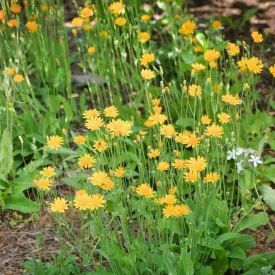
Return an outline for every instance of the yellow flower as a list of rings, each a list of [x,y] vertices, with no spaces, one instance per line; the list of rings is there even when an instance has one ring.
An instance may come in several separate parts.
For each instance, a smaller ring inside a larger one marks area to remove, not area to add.
[[[157,166],[157,170],[162,171],[167,171],[168,170],[170,166],[168,162],[159,162]]]
[[[91,203],[89,209],[92,210],[97,210],[99,208],[103,208],[105,206],[106,200],[105,201],[103,195],[98,194],[94,194],[92,195],[91,196]]]
[[[184,178],[186,182],[190,182],[194,183],[198,181],[200,174],[198,172],[194,171],[188,171],[190,172],[185,172],[184,174]]]
[[[240,47],[234,43],[228,42],[226,49],[228,54],[232,56],[234,56],[240,53]]]
[[[103,125],[103,120],[99,117],[94,117],[87,119],[87,120],[85,124],[85,127],[90,130],[92,131],[96,131],[100,129]]]
[[[225,124],[229,123],[230,121],[230,115],[223,112],[217,115],[220,123]]]
[[[196,159],[192,157],[188,161],[188,168],[192,171],[196,172],[200,172],[204,170],[207,166],[207,162],[204,157],[198,156],[197,159]]]
[[[4,20],[6,16],[6,12],[4,10],[0,10],[0,21]]]
[[[191,85],[190,85],[188,89],[189,95],[193,97],[197,96],[201,96],[202,92],[202,90],[201,86],[193,84]]]
[[[74,27],[82,27],[83,23],[83,19],[79,17],[75,17],[72,21],[73,22],[71,22]]]
[[[111,107],[107,107],[104,109],[104,113],[106,117],[110,117],[114,118],[118,116],[118,111],[116,107],[114,106],[109,106]]]
[[[153,53],[147,53],[143,54],[140,60],[141,65],[146,66],[151,63],[154,62],[155,58],[155,54]]]
[[[82,210],[86,210],[90,209],[93,203],[91,196],[88,195],[86,191],[82,190],[81,190],[77,192],[74,199],[74,206],[79,209]]]
[[[88,18],[93,15],[93,10],[91,8],[85,7],[80,11],[80,17],[84,19]]]
[[[190,147],[194,148],[195,147],[199,145],[201,141],[201,139],[194,134],[190,134],[180,133],[175,139],[177,143],[181,143],[185,145],[186,145],[187,148]]]
[[[150,38],[150,34],[147,32],[139,32],[138,34],[138,38],[140,42],[144,43],[147,42]]]
[[[14,82],[19,83],[23,81],[24,80],[24,76],[20,74],[18,74],[13,77]]]
[[[125,3],[124,5],[122,1],[118,1],[113,3],[109,6],[108,10],[109,8],[109,12],[110,10],[113,14],[118,15],[122,13],[124,13],[125,7]]]
[[[246,61],[246,63],[248,70],[249,70],[255,74],[257,74],[261,73],[262,69],[263,69],[263,65],[262,60],[258,59],[260,58],[254,57],[252,57]]]
[[[85,155],[79,158],[78,160],[78,164],[79,168],[83,169],[87,168],[85,169],[89,168],[93,167],[93,166],[96,161],[96,159],[92,156],[88,155],[90,154],[85,154]]]
[[[175,207],[176,209],[176,213],[175,216],[178,217],[185,216],[189,214],[190,214],[190,210],[188,206],[184,204],[180,205],[176,205]]]
[[[143,78],[147,80],[149,80],[155,77],[155,75],[154,71],[153,71],[150,69],[143,69],[141,72],[141,74],[142,78]]]
[[[52,185],[52,180],[50,178],[46,177],[42,177],[42,178],[38,180],[35,184],[36,185],[41,189],[44,190],[49,190]]]
[[[275,77],[275,63],[274,65],[269,67],[269,70],[273,77]]]
[[[208,136],[212,137],[216,137],[220,138],[224,132],[223,127],[220,126],[215,124],[214,122],[212,125],[208,126],[207,127],[205,131],[205,135]]]
[[[22,8],[21,6],[17,4],[13,4],[10,8],[10,11],[13,13],[17,14],[21,12]]]
[[[168,194],[163,197],[159,199],[160,204],[165,204],[172,205],[176,203],[177,201],[177,200],[174,194]]]
[[[169,194],[175,194],[177,190],[177,187],[171,187],[169,190]]]
[[[217,20],[216,20],[212,22],[212,28],[217,29],[221,27],[222,25],[221,21]]]
[[[203,180],[205,182],[210,183],[214,183],[220,179],[220,175],[219,177],[218,173],[214,172],[210,172],[208,173],[207,173]]]
[[[245,90],[246,89],[250,88],[249,84],[247,83],[246,82],[243,86]]]
[[[47,146],[48,148],[57,150],[63,145],[64,141],[62,137],[58,136],[52,136],[48,138],[47,141]]]
[[[255,31],[251,33],[251,35],[255,43],[259,43],[263,42],[263,35],[256,31]]]
[[[50,204],[50,206],[51,212],[55,212],[64,213],[68,208],[68,202],[67,200],[63,198],[57,197],[54,201],[54,202]]]
[[[107,128],[112,134],[112,135],[116,137],[121,136],[129,136],[132,131],[131,130],[132,126],[132,122],[128,121],[124,121],[120,119],[115,120],[113,119],[112,121],[107,124]]]
[[[105,190],[110,190],[114,188],[114,183],[111,179],[106,172],[100,171],[93,173],[90,179],[93,185],[97,186]]]
[[[169,125],[162,125],[160,128],[160,134],[164,136],[165,138],[169,138],[169,139],[176,135],[176,132],[174,126],[171,124],[167,124]]]
[[[97,140],[95,141],[94,142],[93,147],[96,151],[101,152],[107,149],[108,149],[108,143],[107,145],[106,141],[102,140]]]
[[[202,64],[198,63],[194,63],[191,65],[194,70],[198,72],[205,69],[207,68]]]
[[[210,116],[204,115],[201,117],[201,123],[205,125],[209,125],[211,123],[211,119],[208,117]]]
[[[160,105],[160,99],[159,98],[156,98],[152,99],[152,103],[155,107],[156,106]],[[275,66],[275,65],[274,64],[274,66]]]
[[[178,212],[177,208],[175,206],[171,205],[167,205],[164,209],[163,207],[163,214],[166,218],[173,217],[177,216]]]
[[[187,160],[179,159],[175,159],[173,163],[170,164],[175,168],[175,169],[180,170],[187,168],[188,161]]]
[[[114,172],[115,176],[118,177],[123,177],[125,175],[126,171],[123,167],[120,167],[114,170]]]
[[[116,25],[121,26],[125,25],[127,21],[126,18],[122,17],[118,17],[117,19],[116,17],[115,24]]]
[[[48,178],[54,177],[56,173],[55,174],[55,169],[53,167],[49,166],[48,167],[44,167],[40,172],[41,175]]]
[[[88,139],[88,137],[86,136],[80,135],[78,135],[74,137],[74,142],[77,144],[85,144],[85,143]]]
[[[214,86],[213,84],[212,90],[213,88],[213,92],[217,93],[218,92],[221,90],[221,85],[219,84],[215,84]]]
[[[213,62],[213,61],[215,62],[220,56],[220,52],[214,49],[209,49],[211,50],[207,50],[204,54],[204,59],[209,62]]]
[[[153,114],[155,115],[151,115],[149,118],[149,121],[151,121],[153,125],[158,124],[163,124],[167,119],[167,117],[165,115],[161,114]]]
[[[107,31],[100,31],[99,34],[101,37],[107,38],[108,36],[108,35]]]
[[[244,57],[242,57],[240,61],[237,62],[238,66],[239,67],[242,72],[243,70],[243,72],[247,70],[247,61],[248,59]]]
[[[149,153],[147,154],[149,158],[156,158],[160,156],[160,150],[158,149],[151,149]]]
[[[154,197],[155,193],[155,191],[153,191],[153,189],[149,186],[151,185],[145,184],[141,184],[136,188],[136,192],[139,196],[143,196],[147,198],[151,198]]]
[[[95,51],[95,47],[92,46],[88,48],[88,53],[92,53],[91,54],[95,53],[96,49]]]
[[[83,117],[86,119],[97,117],[101,116],[100,115],[100,112],[96,109],[88,109],[90,110],[86,110],[83,114]]]
[[[26,25],[26,26],[29,31],[29,32],[33,33],[37,31],[38,27],[38,24],[34,21],[28,21]]]
[[[142,21],[147,22],[149,21],[151,17],[150,16],[150,15],[145,14],[141,16]]]
[[[225,94],[227,95],[222,95],[222,101],[231,105],[235,105],[233,106],[240,104],[240,101],[237,95],[233,96],[229,94]]]
[[[9,27],[15,27],[19,26],[19,21],[16,19],[12,19],[7,22],[7,23]]]
[[[196,23],[194,21],[188,20],[186,22],[182,24],[179,30],[179,33],[185,35],[191,35],[193,34],[196,27]]]

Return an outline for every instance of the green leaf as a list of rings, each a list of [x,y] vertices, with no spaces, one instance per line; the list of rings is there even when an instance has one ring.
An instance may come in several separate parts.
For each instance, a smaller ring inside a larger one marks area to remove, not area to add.
[[[184,52],[182,55],[183,59],[186,64],[191,64],[196,62],[196,57],[193,53],[189,52]]]
[[[267,253],[256,254],[248,256],[244,262],[244,271],[248,271],[250,268],[255,267],[256,267],[275,266],[275,253],[271,252],[269,252]]]
[[[184,273],[187,275],[192,275],[194,274],[193,261],[192,263],[191,253],[185,252],[184,251],[181,255],[181,261],[183,268]]]
[[[264,184],[262,184],[257,187],[257,188],[261,193],[263,196],[264,201],[265,201],[270,208],[274,211],[275,211],[275,190],[269,186]]]
[[[238,232],[240,232],[245,229],[250,229],[255,230],[259,227],[267,224],[269,220],[267,214],[263,212],[259,212],[259,213],[248,216],[242,220],[238,223],[235,229]]]
[[[72,150],[67,148],[62,147],[57,150],[51,149],[47,149],[47,151],[48,153],[56,155],[57,154],[61,154],[74,155],[78,155],[78,153]]]
[[[232,232],[227,232],[229,233],[225,233],[219,236],[217,239],[221,245],[224,241],[226,241],[235,239],[240,236],[240,233]]]
[[[192,127],[194,124],[194,120],[191,118],[181,118],[176,121],[176,125],[182,126],[184,128],[188,127]]]
[[[253,8],[248,10],[244,13],[242,23],[244,23],[250,19],[253,15],[257,13],[258,9],[257,8]]]
[[[233,243],[243,249],[245,251],[254,247],[256,247],[256,243],[253,236],[246,234],[244,234],[236,238],[235,242]]]
[[[211,266],[213,270],[213,274],[218,275],[226,274],[225,273],[228,268],[228,259],[225,251],[223,248],[220,250],[215,250],[216,260],[211,263]]]
[[[8,130],[7,128],[3,131],[0,147],[0,173],[7,174],[9,173],[11,169],[13,164],[13,160],[12,151],[13,151],[12,144],[13,144],[11,135]]]
[[[234,246],[229,249],[229,253],[228,257],[231,258],[239,259],[244,260],[246,258],[246,254],[245,253],[241,248],[237,246]]]
[[[222,248],[217,240],[214,239],[210,237],[206,237],[202,239],[201,246],[203,246],[213,249],[222,249]]]
[[[200,45],[204,48],[206,47],[207,41],[205,35],[202,33],[200,32],[196,34],[196,37],[199,42]]]
[[[4,208],[18,211],[22,212],[27,213],[33,212],[38,210],[38,205],[33,201],[25,197],[26,196],[22,193],[20,194],[14,194],[4,199]]]

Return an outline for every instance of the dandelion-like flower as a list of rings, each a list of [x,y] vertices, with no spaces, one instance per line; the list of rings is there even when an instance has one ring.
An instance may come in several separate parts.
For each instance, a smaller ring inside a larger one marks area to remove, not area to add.
[[[38,24],[34,21],[28,21],[26,24],[26,28],[30,31],[28,32],[34,33],[36,32],[38,28]]]
[[[193,34],[196,27],[196,23],[194,21],[188,20],[182,24],[179,30],[179,33],[185,35],[191,35]]]
[[[253,39],[253,40],[255,43],[259,43],[263,42],[263,35],[256,31],[255,31],[251,33],[251,35]]]
[[[207,173],[203,180],[204,182],[209,183],[213,183],[217,182],[220,178],[219,174],[215,172],[211,172]]]
[[[147,154],[149,158],[156,158],[160,156],[160,150],[158,149],[151,149],[149,153]]]
[[[64,141],[62,137],[60,136],[55,135],[57,136],[52,136],[47,139],[47,146],[48,148],[57,150],[63,145]]]
[[[212,125],[208,126],[207,127],[205,131],[205,134],[206,136],[215,137],[221,138],[222,134],[223,136],[224,131],[222,126],[216,125],[214,122]]]
[[[160,134],[164,136],[166,138],[170,139],[177,134],[176,133],[174,126],[171,124],[167,124],[169,125],[162,125],[160,128]]]
[[[85,144],[88,139],[88,137],[86,136],[80,135],[76,135],[78,136],[75,136],[73,141],[77,144],[81,144],[81,145]]]
[[[54,201],[54,202],[50,204],[51,213],[52,212],[64,213],[68,208],[68,202],[67,200],[63,198],[57,197]]]
[[[92,131],[96,131],[100,129],[103,125],[104,124],[102,118],[98,117],[93,117],[88,119],[87,118],[85,125],[86,128]]]
[[[96,159],[92,156],[88,155],[90,154],[85,154],[85,155],[79,158],[78,160],[78,164],[79,168],[83,169],[87,168],[86,169],[93,167],[96,161]]]
[[[101,116],[100,115],[100,112],[96,109],[88,109],[90,110],[86,110],[83,114],[83,117],[86,119],[97,117]]]
[[[204,157],[198,156],[197,159],[196,159],[192,157],[188,160],[188,167],[191,171],[200,172],[204,170],[207,166],[207,162]]]
[[[140,62],[142,66],[146,66],[151,63],[154,62],[155,58],[155,54],[153,53],[146,53],[144,54],[143,54],[140,60]]]
[[[124,13],[125,7],[125,3],[124,5],[122,1],[118,1],[113,3],[109,6],[108,10],[109,9],[114,15],[120,15],[118,14]]]
[[[116,117],[119,115],[118,112],[117,108],[114,106],[109,106],[111,107],[106,107],[104,110],[104,115],[107,117],[115,118]]]
[[[147,79],[145,80],[150,80],[155,77],[155,74],[153,70],[149,69],[143,69],[140,74],[141,74],[142,78]]]
[[[105,190],[109,190],[113,189],[114,185],[114,183],[111,179],[106,172],[100,171],[93,173],[90,179],[93,185],[97,186]]]
[[[220,123],[225,124],[229,123],[230,121],[230,115],[223,112],[217,115]]]
[[[136,188],[136,192],[139,196],[143,196],[147,198],[151,198],[154,197],[155,193],[155,190],[154,192],[150,185],[146,184],[141,184]]]
[[[132,131],[131,130],[132,126],[132,122],[128,121],[124,121],[120,119],[115,120],[113,119],[112,121],[107,124],[107,128],[112,134],[112,135],[116,137],[121,136],[129,136]]]
[[[149,39],[150,41],[150,34],[147,32],[139,32],[138,35],[138,40],[142,43],[144,43],[148,41]]]
[[[51,166],[47,166],[49,167],[44,167],[40,172],[41,175],[48,178],[54,177],[56,175],[55,170],[55,168]]]
[[[122,17],[119,17],[115,19],[115,25],[120,26],[120,27],[126,24],[127,21],[126,18]]]
[[[102,140],[98,140],[94,141],[93,147],[96,151],[101,152],[107,150],[109,146],[108,145],[106,141]]]
[[[157,170],[162,171],[167,171],[168,170],[170,166],[168,162],[159,162],[157,166]]]

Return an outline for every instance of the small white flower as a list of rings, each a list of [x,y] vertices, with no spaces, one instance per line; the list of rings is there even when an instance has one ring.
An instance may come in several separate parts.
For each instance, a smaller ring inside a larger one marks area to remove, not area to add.
[[[236,154],[235,149],[232,149],[232,151],[228,151],[227,160],[235,159],[233,160],[235,160],[236,158]]]
[[[249,160],[247,161],[252,163],[254,167],[257,167],[258,164],[262,164],[263,163],[261,159],[260,161],[260,157],[258,156],[251,155]]]
[[[241,161],[236,163],[237,171],[238,175],[243,169],[243,168],[242,164],[243,160],[241,160]]]
[[[244,149],[242,148],[237,148],[236,155],[239,156],[244,152]]]

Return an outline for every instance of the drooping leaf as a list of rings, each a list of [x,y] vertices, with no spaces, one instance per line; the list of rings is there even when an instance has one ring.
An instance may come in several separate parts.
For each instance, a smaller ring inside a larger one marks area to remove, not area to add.
[[[265,201],[270,208],[274,211],[275,211],[275,190],[269,186],[265,184],[262,184],[257,187],[257,188],[261,193],[263,196],[264,201]]]
[[[18,211],[26,213],[29,213],[34,212],[38,210],[38,205],[33,201],[25,197],[26,196],[22,193],[18,194],[13,194],[9,196],[4,199],[4,208]]]
[[[240,232],[245,229],[250,229],[255,230],[259,227],[268,223],[268,219],[269,221],[267,214],[263,212],[259,212],[259,213],[248,216],[242,220],[238,223],[235,229],[238,232]]]

